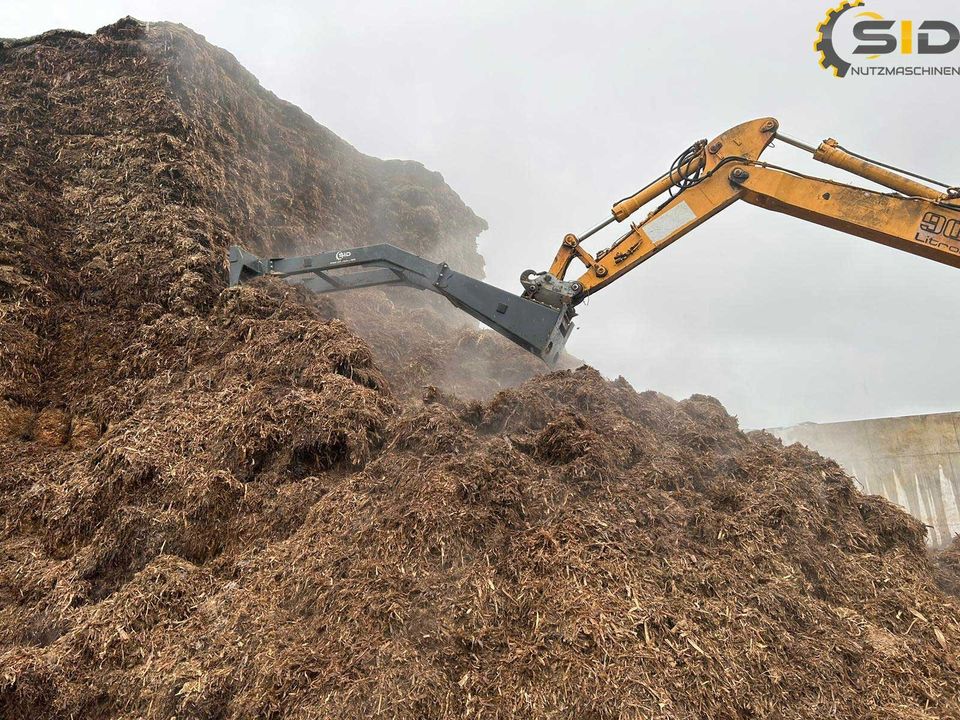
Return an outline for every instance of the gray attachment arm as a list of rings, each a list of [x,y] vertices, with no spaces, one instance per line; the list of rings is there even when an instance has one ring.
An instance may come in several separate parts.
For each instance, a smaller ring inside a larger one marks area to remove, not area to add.
[[[236,285],[261,275],[276,275],[320,293],[383,285],[402,285],[433,291],[446,297],[451,303],[551,365],[555,363],[573,327],[572,319],[575,313],[571,305],[552,307],[513,294],[450,269],[446,263],[437,264],[389,244],[381,244],[304,256],[262,259],[235,246],[230,247],[230,286]],[[355,272],[341,273],[345,268],[371,268]]]

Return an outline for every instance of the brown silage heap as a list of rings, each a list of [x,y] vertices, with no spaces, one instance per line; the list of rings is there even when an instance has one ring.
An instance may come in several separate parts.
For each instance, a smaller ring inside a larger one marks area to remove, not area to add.
[[[0,717],[386,717],[753,718],[960,718],[960,624],[953,554],[932,563],[925,553],[922,526],[883,500],[861,496],[834,463],[763,434],[744,434],[716,400],[701,395],[679,402],[582,369],[535,376],[537,365],[490,334],[476,332],[433,298],[399,292],[320,300],[274,281],[225,290],[225,248],[232,243],[276,253],[388,241],[480,274],[475,238],[484,225],[437,176],[417,164],[369,159],[265,90],[229,56],[180,26],[125,20],[89,36],[59,31],[0,50],[0,299]],[[470,381],[485,366],[501,374]]]

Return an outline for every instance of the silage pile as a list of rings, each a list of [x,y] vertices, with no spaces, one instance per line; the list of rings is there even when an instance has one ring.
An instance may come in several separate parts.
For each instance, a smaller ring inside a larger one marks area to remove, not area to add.
[[[923,527],[883,499],[862,497],[835,464],[764,434],[743,434],[717,401],[701,395],[679,402],[582,369],[543,375],[481,401],[457,398],[466,389],[479,396],[532,375],[529,361],[484,333],[453,327],[444,309],[425,300],[417,316],[441,318],[419,330],[394,294],[366,293],[349,311],[274,281],[225,290],[224,250],[231,242],[287,253],[306,237],[323,247],[364,244],[370,233],[427,254],[440,251],[478,272],[474,238],[483,225],[436,176],[415,165],[368,159],[260,87],[229,57],[182,27],[126,20],[88,37],[64,32],[6,47],[0,56],[5,118],[0,128],[0,468],[0,717],[401,717],[738,718],[765,717],[960,718],[960,605],[949,594],[950,556],[935,568],[925,553]],[[471,389],[468,377],[492,366],[502,372]],[[363,207],[380,207],[376,228]],[[395,318],[394,332],[375,320]]]

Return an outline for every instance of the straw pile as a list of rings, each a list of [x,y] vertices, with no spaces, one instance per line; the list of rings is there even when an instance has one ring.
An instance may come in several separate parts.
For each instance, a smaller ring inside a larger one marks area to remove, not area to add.
[[[886,501],[860,495],[835,463],[764,434],[744,434],[716,400],[701,395],[679,402],[582,368],[531,377],[537,367],[492,336],[464,327],[428,298],[369,292],[343,306],[272,280],[225,289],[225,247],[234,241],[263,253],[362,244],[376,237],[480,272],[474,241],[483,225],[436,175],[413,163],[384,163],[361,155],[297,110],[268,94],[231,57],[182,27],[126,19],[91,36],[62,32],[4,45],[0,55],[0,303],[0,716],[42,718],[450,717],[686,718],[960,718],[960,602],[948,593],[956,556],[927,557],[922,526]]]

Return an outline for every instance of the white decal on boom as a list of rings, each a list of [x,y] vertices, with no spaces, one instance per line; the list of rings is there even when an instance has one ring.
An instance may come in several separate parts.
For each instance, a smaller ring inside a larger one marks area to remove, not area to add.
[[[641,228],[653,243],[657,244],[680,228],[692,221],[697,217],[686,202],[682,200],[672,208],[660,216],[641,226]]]

